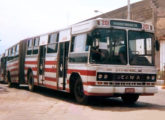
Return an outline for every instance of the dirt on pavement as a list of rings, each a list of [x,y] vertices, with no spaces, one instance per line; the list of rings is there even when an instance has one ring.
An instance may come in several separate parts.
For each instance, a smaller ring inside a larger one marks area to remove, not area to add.
[[[19,89],[13,88],[7,88],[6,85],[0,85],[5,87],[4,91],[0,91],[0,120],[120,120],[118,119],[127,120],[164,120],[165,114],[165,102],[164,91],[160,91],[160,93],[154,96],[150,97],[141,97],[138,103],[132,106],[124,105],[122,101],[118,98],[114,99],[95,99],[88,105],[80,105],[75,102],[73,98],[70,97],[70,95],[62,92],[59,92],[43,88],[39,88],[34,92],[29,92],[26,86]]]

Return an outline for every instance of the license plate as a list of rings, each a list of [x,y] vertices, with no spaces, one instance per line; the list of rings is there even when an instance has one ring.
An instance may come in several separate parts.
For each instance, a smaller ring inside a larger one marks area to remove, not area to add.
[[[135,89],[133,88],[125,88],[125,93],[135,93]]]

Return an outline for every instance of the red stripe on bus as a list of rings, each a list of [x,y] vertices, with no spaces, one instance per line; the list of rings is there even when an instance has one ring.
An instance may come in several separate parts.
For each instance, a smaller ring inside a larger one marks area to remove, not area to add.
[[[35,83],[33,84],[37,86],[39,84],[37,82],[33,82]]]
[[[38,61],[25,61],[25,64],[38,64]]]
[[[18,71],[18,68],[12,68],[14,69],[9,69],[10,72],[17,71]]]
[[[45,64],[48,65],[53,65],[57,64],[57,61],[45,61]]]
[[[10,77],[18,77],[18,74],[12,74],[14,75],[10,75]]]
[[[37,71],[37,69],[38,68],[35,67],[31,68],[33,71]],[[26,67],[23,69],[27,70],[30,68]]]
[[[19,64],[17,63],[13,63],[15,64],[11,64],[7,65],[7,67],[11,67],[16,66]]]
[[[69,82],[71,81],[67,80],[67,84],[71,83]]]
[[[56,81],[55,82],[57,81],[56,78],[46,77],[45,76],[45,80],[48,81],[54,81],[52,82]]]
[[[48,72],[56,72],[56,69],[52,68],[45,68],[45,71]]]
[[[37,75],[33,75],[33,77],[37,79],[39,77]]]
[[[57,90],[57,86],[47,85],[49,84],[44,84],[45,87],[52,89]]]
[[[68,73],[70,74],[74,72],[77,72],[81,74],[81,75],[92,76],[96,76],[96,71],[84,70],[80,70],[68,69]]]
[[[65,89],[67,90],[65,91],[70,92],[70,89],[68,88]]]
[[[96,85],[96,82],[83,82],[83,85]]]

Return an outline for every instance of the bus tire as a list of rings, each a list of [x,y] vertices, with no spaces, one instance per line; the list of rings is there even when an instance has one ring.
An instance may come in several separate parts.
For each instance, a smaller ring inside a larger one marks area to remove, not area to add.
[[[28,76],[28,87],[29,91],[32,91],[30,92],[34,91],[34,80],[32,72],[30,72]]]
[[[125,94],[121,96],[122,99],[125,104],[136,104],[134,103],[138,100],[139,96],[138,94]]]
[[[18,83],[14,83],[13,85],[14,87],[19,89],[20,88],[20,84]]]
[[[7,77],[7,81],[8,87],[11,87],[9,88],[13,87],[13,83],[11,81],[11,77],[9,72],[8,72]]]
[[[78,77],[74,84],[74,96],[76,100],[79,104],[87,104],[88,100],[88,95],[87,97],[84,93],[83,85],[80,77]]]

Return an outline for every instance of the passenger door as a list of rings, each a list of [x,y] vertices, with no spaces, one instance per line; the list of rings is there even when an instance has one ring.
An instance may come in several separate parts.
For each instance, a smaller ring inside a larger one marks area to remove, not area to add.
[[[69,42],[61,42],[63,43],[59,43],[59,52],[58,54],[59,58],[58,67],[59,65],[58,70],[58,74],[59,78],[57,82],[58,86],[58,89],[63,90],[67,89],[65,87],[67,79],[67,71],[68,57],[69,46]]]
[[[38,60],[39,64],[38,62],[39,67],[38,68],[39,80],[39,84],[42,85],[44,84],[44,79],[45,81],[44,77],[45,67],[45,62],[46,50],[46,46],[44,45],[42,46],[40,46],[39,49],[39,62]]]

